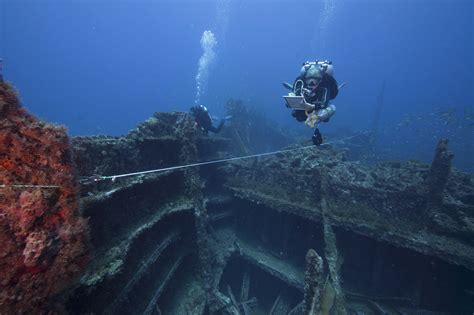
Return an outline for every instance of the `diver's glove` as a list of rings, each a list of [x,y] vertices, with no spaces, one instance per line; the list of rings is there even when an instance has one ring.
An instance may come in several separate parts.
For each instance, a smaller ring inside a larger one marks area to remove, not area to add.
[[[323,139],[321,134],[318,128],[316,128],[314,133],[312,137],[313,144],[317,146],[319,146],[323,143]]]
[[[310,112],[306,112],[306,115],[307,117],[305,121],[305,125],[309,126],[310,128],[314,128],[319,122],[320,121],[319,117],[316,112],[314,110]]]

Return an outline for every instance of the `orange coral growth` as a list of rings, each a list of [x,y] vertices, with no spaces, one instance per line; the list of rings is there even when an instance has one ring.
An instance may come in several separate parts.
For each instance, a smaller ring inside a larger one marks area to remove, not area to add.
[[[88,235],[87,222],[78,214],[78,191],[71,157],[69,140],[64,128],[41,122],[22,108],[12,87],[5,83],[0,83],[0,186],[0,263],[0,314],[14,314],[28,313],[35,314],[48,313],[57,308],[51,305],[50,297],[66,287],[84,267],[87,261]],[[20,185],[49,185],[55,187],[26,187]]]

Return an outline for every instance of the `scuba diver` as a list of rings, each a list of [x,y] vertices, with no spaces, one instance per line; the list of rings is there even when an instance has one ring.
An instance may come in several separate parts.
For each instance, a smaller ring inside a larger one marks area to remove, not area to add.
[[[313,144],[318,146],[322,144],[323,140],[320,132],[318,126],[320,122],[327,122],[334,114],[337,108],[329,102],[338,95],[339,90],[344,84],[338,87],[337,82],[333,76],[333,66],[331,61],[323,60],[325,61],[306,61],[301,68],[300,74],[295,80],[293,84],[283,83],[284,87],[293,91],[284,97],[288,107],[293,109],[292,115],[299,122],[305,121],[305,124],[312,128],[316,127],[315,131],[312,137]]]
[[[212,119],[209,113],[207,108],[203,105],[198,105],[200,106],[195,106],[190,109],[191,115],[194,117],[196,125],[203,133],[208,134],[208,130],[214,133],[219,133],[222,128],[226,120],[230,119],[232,116],[228,116],[222,119],[217,127],[213,127]]]

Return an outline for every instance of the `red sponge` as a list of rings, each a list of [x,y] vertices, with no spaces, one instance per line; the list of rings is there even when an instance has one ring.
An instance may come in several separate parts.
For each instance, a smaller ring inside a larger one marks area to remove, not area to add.
[[[60,306],[51,304],[50,297],[66,287],[85,266],[88,260],[87,250],[89,246],[87,222],[80,215],[78,208],[78,188],[74,173],[69,140],[65,128],[42,122],[27,112],[21,105],[13,88],[6,83],[0,83],[0,310],[0,314],[21,313],[37,314],[60,311]]]

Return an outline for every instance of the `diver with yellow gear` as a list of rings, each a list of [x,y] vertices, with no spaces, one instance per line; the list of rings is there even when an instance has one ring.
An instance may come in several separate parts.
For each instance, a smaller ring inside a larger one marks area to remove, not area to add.
[[[331,61],[306,61],[301,68],[300,74],[295,80],[293,84],[283,83],[284,86],[293,91],[284,97],[288,107],[293,109],[292,115],[299,122],[305,121],[305,124],[312,128],[316,127],[315,131],[312,137],[313,144],[318,146],[322,144],[323,140],[320,132],[318,126],[320,122],[327,122],[334,114],[337,108],[329,102],[338,96],[339,88],[343,86],[338,86],[337,82],[333,76],[333,66]]]

